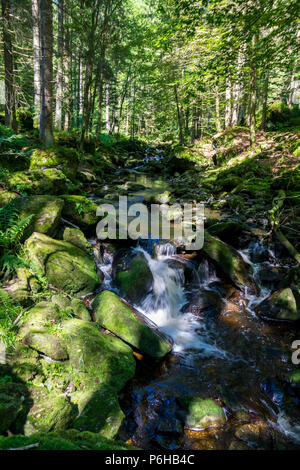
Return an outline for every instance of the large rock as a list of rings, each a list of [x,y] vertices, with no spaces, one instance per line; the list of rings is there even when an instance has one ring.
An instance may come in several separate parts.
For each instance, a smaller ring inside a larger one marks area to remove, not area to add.
[[[153,277],[147,262],[143,254],[144,253],[137,253],[132,256],[132,253],[128,253],[128,250],[121,249],[115,256],[113,266],[113,276],[117,286],[119,288],[121,295],[125,297],[129,301],[134,304],[139,303],[147,294],[152,287]]]
[[[33,349],[46,355],[55,360],[66,360],[68,357],[66,350],[62,341],[54,336],[42,331],[33,331],[26,334],[23,340],[24,344],[28,345]]]
[[[243,289],[246,288],[252,292],[256,293],[258,289],[254,280],[252,266],[246,263],[238,251],[229,245],[217,238],[212,236],[205,231],[204,240],[204,244],[202,250],[207,256],[217,263],[224,273],[228,275],[231,279],[238,287]]]
[[[257,314],[263,317],[279,320],[295,321],[300,319],[300,310],[297,306],[295,298],[293,292],[290,288],[286,288],[275,292],[273,294],[256,306],[255,310]]]
[[[74,415],[72,407],[66,396],[62,394],[60,396],[55,392],[49,392],[43,389],[33,389],[31,391],[31,398],[33,401],[33,405],[29,411],[24,426],[24,434],[27,436],[34,434],[38,431],[43,432],[57,431],[66,429],[71,423]]]
[[[214,400],[210,399],[204,399],[197,397],[181,397],[179,400],[180,405],[182,406],[185,411],[185,426],[189,428],[197,429],[201,429],[206,428],[211,426],[215,427],[224,425],[226,421],[226,417],[224,411],[220,406],[216,404]]]
[[[64,241],[71,243],[91,255],[93,251],[92,250],[91,244],[89,243],[81,230],[74,228],[69,228],[69,227],[64,230],[63,237]]]
[[[79,163],[79,158],[76,150],[72,148],[59,147],[54,149],[37,149],[31,154],[30,161],[30,170],[37,170],[51,168],[57,168],[63,171],[64,174],[69,178],[73,179],[76,175]]]
[[[33,196],[20,200],[21,206],[20,217],[23,218],[33,215],[32,219],[24,234],[25,238],[28,238],[33,232],[37,232],[52,236],[54,235],[60,222],[64,201],[56,197],[45,195],[41,195],[39,196]]]
[[[161,358],[171,351],[172,346],[167,337],[159,333],[158,329],[146,319],[143,315],[123,301],[115,294],[109,291],[104,291],[97,295],[93,303],[94,317],[95,321],[131,345],[143,352],[155,358]]]
[[[7,179],[7,185],[10,190],[17,190],[21,192],[25,192],[28,194],[59,194],[68,192],[77,188],[65,175],[61,170],[53,168],[42,170],[32,170],[16,172],[9,175]]]
[[[96,215],[98,205],[91,201],[87,197],[78,195],[64,195],[59,196],[64,200],[65,204],[63,210],[63,217],[77,225],[81,228],[85,229],[96,225],[99,219]]]
[[[53,239],[43,234],[34,232],[25,244],[28,251],[29,259],[37,263],[41,268],[48,281],[56,287],[75,297],[79,297],[87,294],[93,292],[96,286],[99,282],[97,275],[95,261],[85,252],[68,242]]]
[[[20,198],[20,195],[14,192],[12,192],[0,189],[0,208],[1,208],[8,204],[17,198]]]

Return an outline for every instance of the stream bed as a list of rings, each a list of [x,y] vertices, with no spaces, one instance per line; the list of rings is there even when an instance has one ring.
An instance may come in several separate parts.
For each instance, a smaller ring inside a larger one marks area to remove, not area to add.
[[[298,396],[286,379],[289,372],[296,370],[291,360],[294,330],[289,324],[263,321],[254,312],[254,306],[271,293],[272,283],[261,282],[259,273],[264,269],[275,267],[283,270],[287,267],[284,260],[277,259],[270,247],[262,263],[256,262],[257,252],[261,249],[258,243],[251,240],[241,255],[253,265],[256,280],[260,287],[260,296],[253,296],[235,288],[210,261],[180,253],[172,243],[160,240],[144,240],[127,249],[143,252],[153,276],[153,287],[144,300],[134,306],[151,320],[174,341],[173,351],[162,362],[137,355],[137,369],[135,378],[127,384],[121,395],[120,404],[126,418],[119,437],[145,449],[241,449],[254,448],[261,449],[300,448],[300,413]],[[226,421],[222,426],[212,426],[201,429],[187,426],[178,401],[181,396],[199,397],[213,400],[224,410]],[[129,179],[145,187],[129,194],[128,199],[134,202],[142,202],[147,195],[164,191],[168,185],[135,170],[128,173]],[[104,275],[103,288],[117,291],[111,276],[113,256],[108,244],[103,243],[99,266]]]

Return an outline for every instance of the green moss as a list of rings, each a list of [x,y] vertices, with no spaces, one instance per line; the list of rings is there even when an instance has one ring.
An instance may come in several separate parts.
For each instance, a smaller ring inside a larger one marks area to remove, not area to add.
[[[60,197],[65,201],[63,212],[63,216],[68,220],[78,225],[82,228],[87,228],[91,226],[96,225],[98,218],[96,215],[98,205],[83,196],[75,195],[64,195]]]
[[[59,194],[67,192],[75,187],[62,171],[58,169],[50,168],[52,169],[24,171],[21,171],[10,174],[7,179],[7,183],[8,189],[15,190],[22,192],[26,192],[26,194]]]
[[[101,325],[109,330],[128,343],[140,350],[153,357],[160,358],[170,352],[172,348],[170,344],[161,338],[137,317],[137,313],[134,309],[130,309],[117,295],[109,291],[102,291],[95,299],[93,303],[94,315],[96,321]]]
[[[220,426],[226,423],[226,419],[225,414],[222,408],[215,403],[212,399],[202,399],[198,397],[183,397],[179,399],[179,402],[184,409],[185,409],[187,413],[185,421],[185,426],[191,428],[195,428],[199,429],[206,428],[212,426]]]
[[[60,222],[62,210],[64,203],[61,199],[51,196],[46,195],[44,196],[33,196],[20,200],[21,209],[20,212],[20,217],[24,218],[33,214],[33,217],[25,232],[24,237],[27,238],[34,232],[43,233],[50,236],[54,235]]]
[[[61,169],[66,176],[71,179],[74,179],[76,175],[79,162],[79,158],[76,150],[72,148],[59,147],[57,148],[41,150],[43,149],[37,149],[31,154],[30,163],[30,170],[38,170],[48,168],[57,168]]]
[[[221,268],[225,274],[227,274],[238,287],[244,288],[246,287],[255,292],[258,290],[252,275],[252,269],[250,265],[246,264],[239,252],[230,246],[226,244],[217,238],[212,236],[205,231],[204,240],[204,245],[202,249],[204,253],[217,263]]]
[[[94,288],[99,282],[95,263],[93,258],[89,256],[79,248],[67,242],[56,240],[41,234],[34,232],[25,244],[29,258],[35,262],[40,266],[49,282],[65,292],[77,297],[93,292]]]
[[[91,321],[91,317],[89,312],[84,303],[79,299],[73,299],[71,303],[71,305],[74,315],[79,318],[85,321]]]
[[[68,227],[64,230],[63,237],[64,240],[78,247],[89,254],[90,256],[92,253],[92,249],[90,244],[85,237],[82,231],[78,229]]]
[[[147,262],[143,254],[137,254],[126,267],[122,263],[117,265],[117,271],[115,280],[117,286],[120,290],[121,294],[127,299],[133,303],[138,303],[145,296],[152,286],[153,277]]]

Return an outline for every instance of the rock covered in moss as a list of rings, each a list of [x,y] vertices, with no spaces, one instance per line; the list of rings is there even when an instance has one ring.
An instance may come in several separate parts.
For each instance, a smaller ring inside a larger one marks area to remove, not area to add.
[[[0,383],[0,434],[3,434],[8,431],[17,418],[21,413],[23,409],[24,404],[23,403],[28,394],[25,386],[21,384],[15,383]]]
[[[57,148],[47,149],[37,149],[31,154],[30,161],[30,170],[37,170],[49,168],[57,168],[63,171],[66,176],[71,179],[75,178],[79,163],[79,159],[77,151],[74,148],[58,147]]]
[[[69,227],[65,229],[63,233],[63,237],[64,241],[71,243],[86,252],[90,255],[92,254],[92,249],[90,243],[89,243],[81,230],[74,228],[69,228]]]
[[[82,301],[79,299],[73,299],[71,303],[71,307],[74,314],[74,315],[82,320],[87,321],[91,321],[91,317],[89,312],[83,301]]]
[[[81,430],[88,430],[92,432],[96,432],[107,438],[114,438],[118,432],[124,420],[125,416],[121,409],[116,395],[113,389],[104,386],[96,390],[91,390],[72,395],[75,400],[78,407],[78,416],[74,421],[72,425],[75,428]]]
[[[97,275],[95,262],[93,258],[79,248],[68,242],[53,239],[43,234],[34,232],[25,244],[30,259],[39,265],[50,283],[65,292],[75,297],[79,297],[92,292],[99,281]]]
[[[115,255],[113,266],[113,276],[117,286],[124,297],[134,304],[139,303],[146,295],[152,287],[153,277],[150,269],[143,253],[135,253],[133,255],[126,250],[122,249]]]
[[[64,201],[65,203],[63,210],[63,217],[84,229],[96,225],[99,218],[96,216],[97,206],[94,202],[90,201],[87,197],[78,195],[64,195],[60,196]]]
[[[42,331],[29,331],[23,339],[24,344],[28,345],[33,349],[46,355],[55,360],[65,360],[69,357],[62,341],[54,336]]]
[[[291,288],[286,288],[275,292],[256,306],[255,310],[260,316],[273,319],[291,321],[296,321],[300,319],[300,310],[297,306],[295,298],[293,292]]]
[[[21,197],[20,196],[20,195],[14,192],[12,192],[4,190],[0,190],[0,209],[14,200]]]
[[[21,205],[20,213],[20,217],[23,218],[33,215],[32,219],[24,234],[25,238],[29,237],[34,232],[43,233],[50,236],[54,235],[60,222],[64,201],[56,197],[47,195],[40,195],[38,196],[33,196],[25,198],[20,201]]]
[[[44,194],[53,194],[55,195],[65,193],[75,189],[76,187],[65,175],[61,170],[53,168],[42,170],[32,170],[15,172],[9,175],[7,179],[7,185],[9,190],[18,190],[22,193],[43,195]]]
[[[201,429],[206,428],[212,426],[220,426],[224,425],[226,421],[226,417],[224,411],[214,400],[210,399],[203,399],[199,397],[181,397],[178,401],[184,410],[186,414],[185,419],[185,426],[189,428],[197,429]]]
[[[163,334],[159,334],[158,329],[153,325],[153,329],[149,328],[150,322],[146,325],[146,320],[142,314],[124,302],[115,294],[109,291],[104,291],[97,295],[93,303],[94,317],[96,322],[136,348],[149,355],[156,358],[161,358],[171,351],[172,347],[169,340]]]
[[[49,392],[43,389],[31,388],[31,398],[33,402],[33,405],[30,409],[24,425],[24,433],[27,437],[38,431],[47,432],[66,429],[71,424],[74,414],[72,407],[70,403],[65,395],[59,395],[55,392]]]
[[[76,319],[66,320],[62,325],[62,337],[68,337],[67,346],[69,357],[69,364],[71,368],[76,375],[80,374],[81,383],[84,388],[88,387],[97,388],[97,384],[109,385],[117,391],[121,390],[127,381],[133,377],[135,369],[135,361],[130,347],[117,338],[110,335],[106,335],[100,331],[96,324]]]
[[[252,292],[257,292],[257,287],[253,277],[253,273],[251,265],[247,264],[237,250],[205,231],[204,238],[204,244],[202,250],[207,256],[217,263],[224,273],[228,275],[235,284],[240,288],[247,288]]]

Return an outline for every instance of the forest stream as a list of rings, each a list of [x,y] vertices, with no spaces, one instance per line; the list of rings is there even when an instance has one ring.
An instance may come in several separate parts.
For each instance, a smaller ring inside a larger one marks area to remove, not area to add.
[[[143,253],[153,276],[152,287],[145,298],[134,306],[173,340],[173,351],[162,361],[156,362],[137,353],[137,372],[135,378],[128,383],[121,395],[121,407],[126,416],[120,436],[137,446],[148,449],[246,449],[250,439],[252,448],[272,448],[273,437],[289,448],[298,448],[300,441],[300,416],[295,405],[299,402],[293,391],[287,401],[282,385],[287,374],[291,369],[291,343],[292,333],[289,324],[261,320],[254,311],[254,307],[270,294],[272,283],[260,280],[265,269],[284,270],[288,267],[286,260],[277,258],[271,246],[267,249],[250,237],[248,246],[240,252],[244,260],[252,266],[259,293],[255,295],[237,289],[212,262],[204,258],[200,260],[187,253],[180,253],[172,240],[139,240],[136,247],[125,247],[128,253]],[[204,429],[185,423],[185,415],[180,406],[181,396],[200,396],[204,399],[213,399],[223,410],[225,418],[221,427],[214,424]],[[138,185],[142,184],[145,189],[129,192],[128,199],[132,202],[142,202],[147,194],[161,193],[169,187],[163,179],[154,179],[143,173],[141,166],[129,172],[130,179]],[[120,294],[112,279],[112,267],[114,259],[110,244],[93,242],[98,268],[105,274],[102,287]],[[206,216],[220,217],[219,211],[206,208]],[[234,439],[235,432],[244,425],[238,439]],[[93,296],[88,296],[91,309]]]

